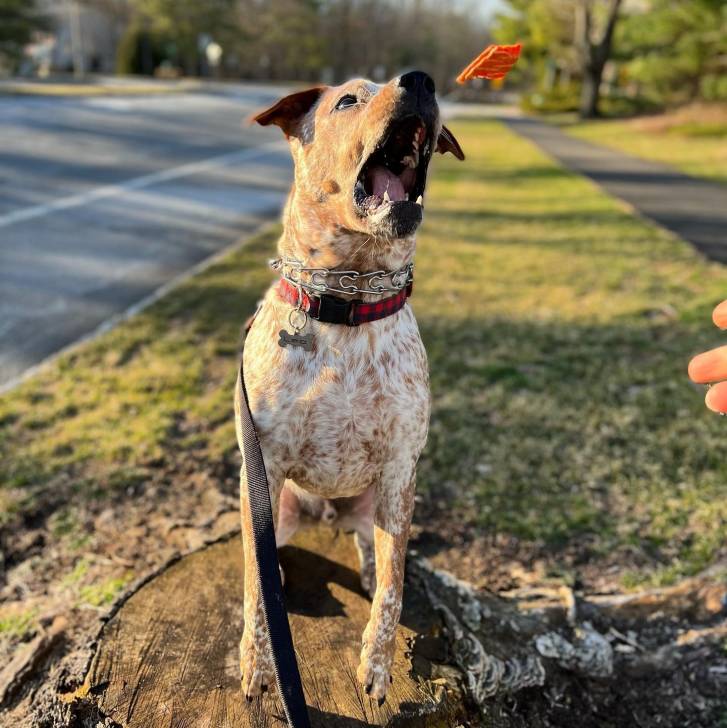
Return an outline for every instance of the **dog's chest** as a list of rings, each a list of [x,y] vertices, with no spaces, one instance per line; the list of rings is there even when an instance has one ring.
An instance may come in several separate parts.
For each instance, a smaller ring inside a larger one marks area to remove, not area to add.
[[[395,316],[355,328],[327,325],[311,326],[315,339],[314,351],[282,349],[277,345],[278,316],[263,309],[246,346],[246,377],[255,419],[266,454],[280,464],[285,474],[303,487],[326,497],[349,496],[360,492],[380,479],[385,464],[395,457],[416,460],[425,442],[429,415],[429,394],[426,356],[411,309],[406,307]]]

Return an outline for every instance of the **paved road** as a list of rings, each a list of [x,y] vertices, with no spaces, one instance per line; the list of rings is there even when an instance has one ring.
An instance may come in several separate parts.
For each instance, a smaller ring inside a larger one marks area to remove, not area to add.
[[[644,160],[569,136],[553,125],[532,118],[510,117],[503,120],[515,131],[538,144],[544,151],[567,167],[592,179],[609,193],[627,202],[641,213],[690,242],[708,258],[727,264],[727,190],[724,186],[688,176],[664,165]]]
[[[147,96],[72,98],[0,97],[0,388],[5,387],[34,364],[86,334],[172,279],[277,213],[290,183],[291,167],[285,143],[275,132],[241,124],[246,115],[280,96],[280,90],[271,87],[237,86],[200,92]]]

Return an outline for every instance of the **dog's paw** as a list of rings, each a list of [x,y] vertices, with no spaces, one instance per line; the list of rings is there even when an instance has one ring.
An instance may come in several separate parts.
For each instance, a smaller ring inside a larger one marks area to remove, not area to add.
[[[241,690],[248,700],[275,688],[275,676],[272,658],[269,648],[266,644],[262,649],[258,649],[244,635],[240,645]]]
[[[370,698],[377,701],[379,707],[385,702],[387,690],[392,681],[391,672],[391,666],[393,654],[388,654],[388,651],[380,651],[375,653],[365,645],[362,649],[360,662],[357,673],[357,678]]]

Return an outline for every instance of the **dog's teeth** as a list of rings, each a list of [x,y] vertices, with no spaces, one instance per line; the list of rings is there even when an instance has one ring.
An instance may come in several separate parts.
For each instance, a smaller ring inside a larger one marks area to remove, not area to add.
[[[386,190],[383,197],[384,203],[388,203],[390,202],[390,198],[388,192],[388,190]]]
[[[423,199],[422,195],[419,195],[416,201],[416,204],[421,205],[419,206],[423,205]]]

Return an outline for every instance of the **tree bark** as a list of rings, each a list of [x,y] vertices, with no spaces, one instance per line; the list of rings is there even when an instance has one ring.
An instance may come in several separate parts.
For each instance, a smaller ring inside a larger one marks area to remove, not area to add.
[[[589,68],[585,68],[583,74],[579,112],[580,118],[595,118],[600,115],[599,106],[602,68],[600,72],[596,69]]]
[[[612,48],[613,34],[618,16],[621,0],[612,0],[604,29],[599,39],[594,40],[593,33],[592,0],[582,0],[577,10],[578,14],[576,26],[582,62],[582,84],[579,111],[581,118],[593,118],[599,116],[600,89],[604,68],[611,54]]]
[[[165,728],[176,725],[222,728],[271,728],[284,725],[278,718],[283,712],[274,690],[247,703],[239,688],[239,640],[243,624],[242,612],[244,573],[239,534],[230,539],[220,541],[182,558],[131,593],[104,626],[83,685],[66,698],[78,715],[104,716],[114,728]],[[298,533],[292,544],[281,549],[281,564],[285,574],[286,601],[312,728],[395,728],[438,728],[458,724],[452,713],[457,710],[441,681],[437,682],[437,658],[444,659],[446,641],[431,636],[439,621],[422,596],[409,593],[396,634],[396,649],[387,701],[381,705],[367,696],[356,678],[362,634],[372,606],[359,586],[358,557],[352,538],[328,530],[312,529]]]

